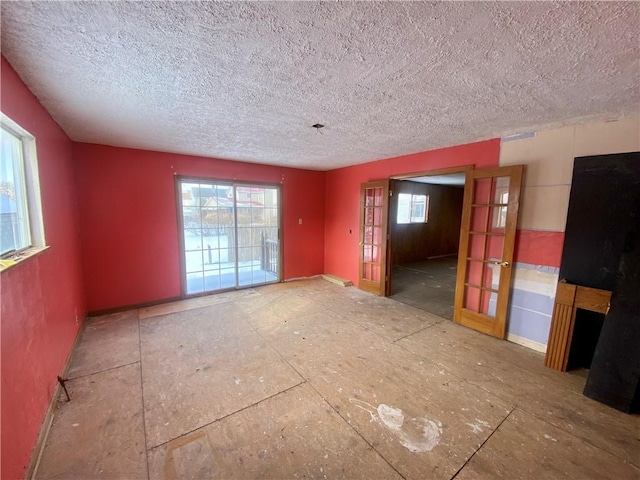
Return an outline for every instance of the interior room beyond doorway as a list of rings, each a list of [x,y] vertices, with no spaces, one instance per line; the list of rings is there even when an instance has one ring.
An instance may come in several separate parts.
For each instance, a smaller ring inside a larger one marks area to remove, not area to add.
[[[457,172],[441,175],[423,175],[395,181],[393,186],[394,200],[390,206],[390,220],[389,224],[392,260],[391,283],[391,298],[448,319],[452,319],[456,282],[457,260],[465,180],[465,172]]]

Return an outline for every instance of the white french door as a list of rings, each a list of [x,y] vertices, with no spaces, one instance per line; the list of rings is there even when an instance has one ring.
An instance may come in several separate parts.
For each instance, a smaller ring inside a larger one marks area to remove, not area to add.
[[[177,178],[177,185],[181,249],[182,280],[183,292],[185,296],[278,282],[281,276],[280,231],[280,186],[271,186],[185,178]]]

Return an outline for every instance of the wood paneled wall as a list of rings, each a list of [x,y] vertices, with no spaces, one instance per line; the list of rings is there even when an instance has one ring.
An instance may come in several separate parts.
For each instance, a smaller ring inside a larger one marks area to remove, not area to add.
[[[393,194],[396,200],[399,193],[425,194],[429,196],[429,215],[427,224],[396,224],[396,202],[391,203],[392,207],[390,214],[390,230],[392,245],[393,264],[402,264],[422,260],[430,257],[454,254],[458,252],[462,207],[464,188],[448,186],[426,184],[408,181],[396,181],[393,190]]]

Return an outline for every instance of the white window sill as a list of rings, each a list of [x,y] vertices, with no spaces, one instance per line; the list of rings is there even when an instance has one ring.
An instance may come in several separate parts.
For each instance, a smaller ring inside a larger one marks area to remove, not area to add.
[[[28,248],[9,256],[5,258],[0,259],[0,273],[2,273],[36,256],[50,248],[48,245],[43,247],[32,247]]]

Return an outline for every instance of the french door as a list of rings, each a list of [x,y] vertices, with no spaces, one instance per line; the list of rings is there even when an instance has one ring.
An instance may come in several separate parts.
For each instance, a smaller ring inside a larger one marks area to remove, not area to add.
[[[271,186],[185,178],[178,177],[177,181],[178,203],[181,246],[182,285],[185,296],[277,282],[281,276],[280,211],[280,186]]]
[[[463,208],[454,310],[454,321],[487,334],[504,339],[506,331],[506,321],[513,268],[513,259],[520,193],[524,167],[520,165],[467,171]]]
[[[361,184],[360,203],[360,231],[359,254],[359,288],[378,295],[385,295],[385,286],[387,279],[387,221],[389,205],[389,180],[380,181]]]

